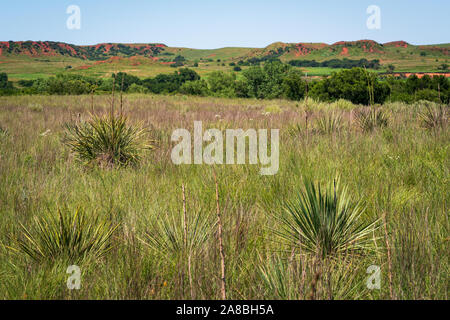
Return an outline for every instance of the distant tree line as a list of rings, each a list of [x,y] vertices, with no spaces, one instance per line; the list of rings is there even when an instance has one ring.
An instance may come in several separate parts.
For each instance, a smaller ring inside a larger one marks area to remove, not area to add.
[[[364,68],[374,69],[378,70],[381,67],[379,59],[369,60],[365,59],[355,60],[345,58],[343,59],[335,59],[327,60],[322,62],[318,62],[314,60],[293,60],[289,61],[290,65],[298,67],[319,67],[338,68],[349,69],[357,67]]]
[[[402,101],[408,103],[412,103],[421,100],[425,100],[437,102],[441,102],[446,104],[450,104],[450,81],[443,75],[436,75],[432,77],[425,75],[420,78],[414,74],[406,79],[391,77],[386,77],[385,81],[389,86],[391,90],[389,99],[392,101]]]
[[[67,73],[44,79],[28,80],[22,80],[18,82],[20,88],[13,87],[6,74],[0,74],[0,95],[15,94],[42,94],[73,95],[112,92],[113,86],[116,92],[121,91],[131,93],[178,94],[235,98],[246,98],[271,99],[282,98],[292,100],[300,100],[305,98],[307,91],[309,97],[322,101],[330,102],[340,99],[345,99],[357,104],[383,103],[387,101],[402,101],[408,103],[424,100],[449,103],[450,93],[449,79],[442,76],[429,77],[425,75],[421,79],[414,75],[406,79],[389,76],[381,77],[377,74],[362,68],[354,68],[334,72],[331,76],[306,82],[302,71],[279,61],[268,61],[263,65],[252,66],[239,73],[239,77],[234,73],[215,71],[201,78],[194,70],[186,68],[180,68],[171,74],[160,74],[156,76],[143,79],[129,74],[120,72],[109,78],[95,78]]]

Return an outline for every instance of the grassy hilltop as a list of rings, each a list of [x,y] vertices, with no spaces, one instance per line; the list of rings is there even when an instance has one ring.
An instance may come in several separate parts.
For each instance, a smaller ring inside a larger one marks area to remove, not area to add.
[[[53,75],[62,72],[76,73],[85,75],[105,77],[114,72],[124,72],[141,77],[154,76],[161,73],[171,73],[173,66],[185,66],[194,68],[201,75],[217,70],[232,72],[234,66],[238,65],[245,69],[249,65],[270,59],[279,59],[284,62],[303,60],[322,62],[334,59],[366,60],[379,60],[380,65],[379,72],[387,71],[389,65],[394,66],[395,70],[401,72],[432,72],[441,71],[441,66],[449,63],[450,44],[418,46],[399,41],[381,44],[371,40],[362,40],[349,42],[344,41],[329,45],[322,43],[286,43],[276,42],[264,48],[242,48],[232,47],[208,50],[170,47],[163,44],[102,44],[87,46],[80,46],[50,41],[0,42],[0,72],[7,72],[12,80],[31,79]],[[305,67],[301,69],[311,75],[326,75],[336,70],[329,67]]]

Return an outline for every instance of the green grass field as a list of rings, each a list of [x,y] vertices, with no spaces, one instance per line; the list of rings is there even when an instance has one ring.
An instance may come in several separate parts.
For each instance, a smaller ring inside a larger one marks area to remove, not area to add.
[[[200,98],[181,96],[124,95],[124,110],[131,123],[143,123],[157,143],[157,149],[145,153],[142,163],[136,168],[103,168],[78,164],[63,142],[64,123],[89,120],[91,113],[108,113],[111,99],[105,95],[94,97],[93,109],[90,96],[34,96],[0,97],[0,287],[0,299],[219,299],[221,295],[221,260],[216,219],[216,198],[213,171],[217,174],[226,274],[226,295],[231,299],[448,299],[449,249],[449,226],[450,138],[448,126],[431,131],[424,128],[420,116],[426,105],[387,104],[382,107],[389,120],[387,127],[368,132],[362,131],[355,117],[358,107],[342,101],[331,104],[301,101]],[[353,202],[360,201],[364,209],[361,222],[377,221],[377,228],[369,237],[372,249],[358,254],[349,253],[323,259],[298,248],[298,243],[291,243],[277,235],[283,226],[277,218],[283,213],[282,201],[295,200],[306,176],[322,184],[328,183],[338,174],[348,187]],[[194,120],[201,120],[205,128],[280,129],[280,170],[274,176],[260,176],[258,165],[173,165],[170,156],[174,143],[169,140],[174,129],[183,128],[192,131]],[[66,268],[75,261],[52,256],[46,261],[32,261],[16,244],[25,237],[22,225],[34,235],[38,234],[35,218],[57,215],[58,208],[73,211],[82,209],[92,221],[97,218],[118,226],[109,241],[113,248],[101,257],[90,256],[88,261],[76,262],[82,273],[80,290],[68,290]],[[381,266],[381,289],[367,289],[367,269],[372,265]],[[341,117],[335,129],[322,130],[321,120],[333,114]],[[183,244],[184,220],[187,224],[187,239],[192,245],[188,251]],[[184,217],[182,184],[186,187],[186,221]],[[149,245],[156,234],[161,245],[156,247]],[[16,76],[24,71],[17,66]]]

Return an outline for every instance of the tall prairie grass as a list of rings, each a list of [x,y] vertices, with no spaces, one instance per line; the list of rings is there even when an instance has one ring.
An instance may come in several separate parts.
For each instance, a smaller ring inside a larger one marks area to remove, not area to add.
[[[171,132],[177,128],[193,129],[193,120],[202,120],[205,128],[280,128],[280,170],[275,176],[261,176],[256,165],[230,165],[216,166],[226,273],[227,299],[448,299],[449,226],[448,219],[450,157],[449,153],[450,137],[447,125],[433,132],[424,128],[420,114],[427,108],[422,105],[387,104],[382,107],[389,116],[389,122],[372,130],[361,131],[355,115],[359,107],[342,101],[334,104],[308,102],[308,126],[306,122],[304,102],[141,95],[124,95],[129,124],[149,126],[151,138],[157,141],[158,148],[143,155],[139,167],[121,167],[110,171],[94,166],[90,171],[78,164],[72,153],[61,142],[64,132],[63,123],[89,119],[91,96],[25,96],[0,98],[0,212],[0,299],[213,299],[221,297],[221,259],[216,222],[216,193],[212,167],[196,165],[174,165],[171,160]],[[333,259],[325,258],[289,241],[280,242],[275,232],[283,231],[278,218],[269,213],[282,212],[284,203],[294,201],[307,176],[325,186],[338,173],[349,194],[364,209],[357,221],[366,225],[385,217],[386,224],[366,235],[372,249],[357,255],[342,249]],[[88,261],[60,259],[44,264],[10,249],[26,230],[36,230],[35,218],[44,212],[54,212],[63,207],[71,210],[82,209],[88,220],[93,212],[113,226],[119,225],[107,242],[111,248],[99,258]],[[320,117],[329,112],[340,112],[342,125],[339,133],[331,137],[315,130]],[[69,291],[66,286],[68,263],[79,263],[82,274],[81,290]],[[372,265],[381,266],[381,290],[369,290],[366,286],[367,268]],[[109,97],[99,96],[94,98],[94,112],[100,116],[109,114]],[[182,185],[186,186],[185,202],[181,192]],[[184,222],[188,227],[185,241]],[[29,105],[40,105],[39,111]]]

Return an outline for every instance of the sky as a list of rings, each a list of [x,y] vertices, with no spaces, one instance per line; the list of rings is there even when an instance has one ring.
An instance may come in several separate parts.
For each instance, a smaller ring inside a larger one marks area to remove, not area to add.
[[[103,43],[163,43],[170,46],[209,49],[233,46],[240,47],[264,47],[276,41],[289,42],[322,42],[330,44],[339,41],[347,41],[369,39],[382,43],[392,41],[403,40],[413,44],[434,44],[450,42],[450,20],[448,16],[450,9],[450,0],[339,0],[307,0],[258,0],[157,0],[41,0],[37,1],[23,0],[1,0],[0,11],[0,41],[50,40],[80,45]],[[371,4],[380,7],[380,29],[369,29],[366,22],[371,15],[367,13],[367,9]],[[68,29],[67,21],[71,15],[66,12],[69,5],[77,5],[80,9],[80,29]]]

